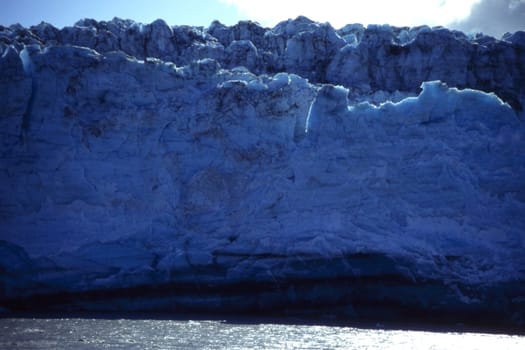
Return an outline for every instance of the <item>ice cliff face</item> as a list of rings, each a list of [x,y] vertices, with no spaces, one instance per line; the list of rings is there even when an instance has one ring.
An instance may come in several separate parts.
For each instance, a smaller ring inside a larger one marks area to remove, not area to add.
[[[72,309],[182,310],[313,310],[350,317],[397,318],[431,313],[453,319],[487,317],[503,324],[523,325],[525,321],[525,136],[522,107],[525,100],[525,35],[522,31],[497,40],[485,36],[470,37],[441,28],[403,28],[351,25],[338,30],[300,17],[268,29],[246,21],[229,28],[215,21],[209,28],[170,26],[160,20],[147,25],[116,19],[107,23],[85,20],[60,30],[44,23],[27,29],[19,26],[0,27],[0,287],[1,306],[10,309],[38,306],[43,299],[51,309],[67,304]]]

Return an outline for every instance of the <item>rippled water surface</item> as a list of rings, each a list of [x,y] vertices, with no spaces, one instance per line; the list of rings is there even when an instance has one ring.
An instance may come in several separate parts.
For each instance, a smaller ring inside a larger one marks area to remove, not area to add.
[[[107,319],[71,318],[58,319],[6,318],[0,320],[0,349],[361,349],[437,349],[525,349],[525,337],[519,336],[471,333],[454,333],[390,330],[364,329],[345,327],[259,323],[244,324],[219,321]]]

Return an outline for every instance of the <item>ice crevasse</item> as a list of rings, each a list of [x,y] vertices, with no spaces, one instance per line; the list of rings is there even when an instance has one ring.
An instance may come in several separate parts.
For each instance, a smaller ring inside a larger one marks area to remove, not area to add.
[[[127,311],[220,311],[326,315],[352,319],[411,320],[424,318],[520,327],[525,323],[525,136],[524,121],[525,35],[522,31],[497,39],[438,28],[347,25],[339,30],[301,17],[267,29],[248,21],[229,27],[215,21],[208,27],[168,26],[162,19],[146,25],[119,19],[106,22],[83,20],[61,30],[44,23],[26,29],[17,25],[0,28],[0,305],[5,312],[29,309]]]

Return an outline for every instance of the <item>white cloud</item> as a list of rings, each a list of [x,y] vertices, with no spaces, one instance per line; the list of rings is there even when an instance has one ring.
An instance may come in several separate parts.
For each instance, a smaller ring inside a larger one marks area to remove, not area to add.
[[[257,21],[263,25],[272,26],[281,21],[301,15],[320,22],[329,22],[336,28],[349,23],[376,24],[389,24],[399,26],[412,26],[425,24],[432,25],[446,25],[450,23],[460,21],[469,16],[472,6],[481,0],[220,0],[221,2],[234,5],[242,15],[249,19]]]
[[[525,0],[482,0],[472,8],[471,15],[467,18],[451,24],[451,27],[459,29],[466,32],[482,32],[499,38],[504,32],[514,32],[520,30],[525,30]]]

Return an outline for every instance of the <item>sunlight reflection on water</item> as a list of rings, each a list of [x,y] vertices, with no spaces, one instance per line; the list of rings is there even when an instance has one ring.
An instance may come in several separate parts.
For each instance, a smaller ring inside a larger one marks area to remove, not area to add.
[[[469,333],[449,333],[414,331],[361,329],[348,327],[280,324],[247,324],[216,321],[144,320],[122,319],[89,319],[85,318],[53,319],[8,318],[0,320],[0,349],[173,349],[343,349],[431,349],[435,350],[448,349],[499,349],[525,349],[525,337],[508,335]]]

